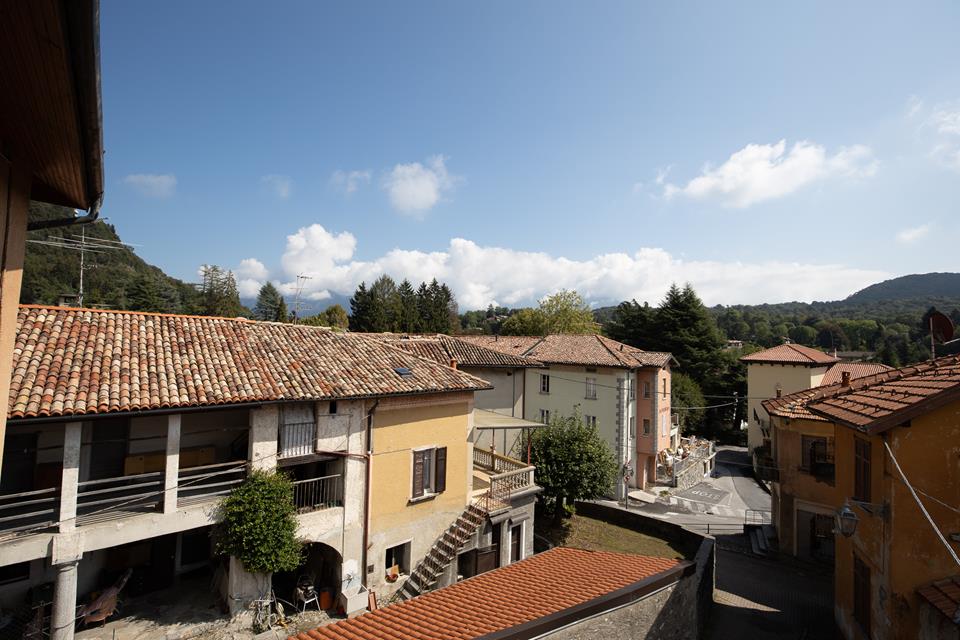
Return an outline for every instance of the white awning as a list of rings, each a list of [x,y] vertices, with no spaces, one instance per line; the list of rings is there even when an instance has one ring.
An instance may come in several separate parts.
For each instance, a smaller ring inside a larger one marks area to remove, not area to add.
[[[526,420],[516,417],[506,415],[489,410],[476,408],[474,411],[474,427],[477,429],[508,429],[531,428],[541,428],[547,426],[542,423]]]

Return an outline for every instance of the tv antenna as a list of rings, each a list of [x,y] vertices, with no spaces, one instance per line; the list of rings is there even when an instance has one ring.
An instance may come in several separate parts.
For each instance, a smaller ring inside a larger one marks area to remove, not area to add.
[[[86,254],[99,254],[126,249],[131,250],[138,245],[107,239],[95,238],[87,239],[85,235],[85,226],[80,226],[80,233],[61,236],[48,236],[43,240],[27,239],[28,243],[54,247],[78,252],[80,256],[79,277],[79,283],[76,303],[78,307],[83,307],[84,293],[84,274],[86,269],[93,268],[98,265],[86,263]],[[99,220],[106,220],[106,217]]]
[[[296,324],[299,322],[301,306],[301,294],[307,280],[312,279],[312,277],[304,274],[297,274],[296,279],[295,297],[294,306],[294,318],[293,323]]]

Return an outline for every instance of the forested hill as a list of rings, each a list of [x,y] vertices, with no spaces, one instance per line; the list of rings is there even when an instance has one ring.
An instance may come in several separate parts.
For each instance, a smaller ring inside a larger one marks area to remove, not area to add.
[[[954,299],[960,299],[960,273],[929,273],[908,275],[884,281],[865,288],[851,295],[842,302],[849,304],[870,303],[883,301],[902,300],[909,300],[921,298]]]
[[[87,253],[85,257],[84,287],[85,291],[84,306],[177,313],[203,313],[201,295],[194,286],[171,277],[158,268],[148,264],[128,248],[98,253]],[[56,304],[62,295],[76,295],[79,284],[79,252],[61,248],[27,242],[20,302],[36,304]],[[72,209],[32,201],[29,213],[29,220],[62,218],[74,215]],[[114,227],[102,220],[82,226],[87,239],[121,241]],[[52,238],[79,238],[81,233],[79,225],[28,232],[28,240],[46,240]]]

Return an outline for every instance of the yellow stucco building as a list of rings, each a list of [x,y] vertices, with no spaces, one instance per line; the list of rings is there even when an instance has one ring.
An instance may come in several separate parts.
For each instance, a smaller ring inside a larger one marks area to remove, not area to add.
[[[913,366],[826,386],[763,403],[776,419],[775,445],[782,489],[789,488],[793,506],[808,502],[833,509],[833,531],[835,586],[835,617],[842,635],[849,639],[919,638],[924,640],[960,638],[960,509],[960,357],[951,356]],[[798,461],[785,452],[796,448],[789,443],[802,436],[832,438],[833,487],[797,478],[789,469]],[[780,495],[781,523],[790,524],[789,509]],[[789,526],[784,526],[780,538],[789,537]]]

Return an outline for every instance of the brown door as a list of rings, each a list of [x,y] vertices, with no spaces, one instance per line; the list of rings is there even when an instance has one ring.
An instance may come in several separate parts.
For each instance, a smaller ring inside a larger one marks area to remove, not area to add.
[[[511,546],[511,553],[510,555],[511,563],[516,562],[522,559],[522,523],[511,527],[511,538],[510,542]]]
[[[497,568],[499,563],[499,544],[494,546],[478,549],[476,553],[476,573],[477,575]]]

